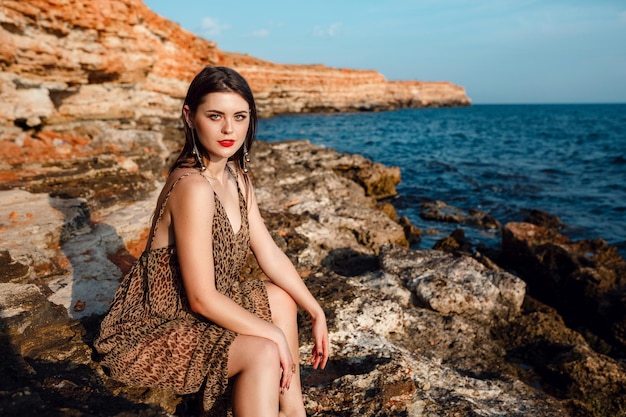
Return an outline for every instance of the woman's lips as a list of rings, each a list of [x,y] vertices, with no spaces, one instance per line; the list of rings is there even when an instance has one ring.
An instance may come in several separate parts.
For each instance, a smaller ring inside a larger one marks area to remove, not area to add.
[[[233,140],[221,140],[223,141],[218,141],[219,144],[224,147],[230,147],[234,145],[235,141]]]

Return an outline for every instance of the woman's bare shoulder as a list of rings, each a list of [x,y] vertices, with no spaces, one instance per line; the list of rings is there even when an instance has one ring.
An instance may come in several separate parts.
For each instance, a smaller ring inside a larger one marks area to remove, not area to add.
[[[166,181],[166,185],[174,186],[174,188],[181,186],[190,186],[194,187],[200,185],[205,185],[211,185],[198,169],[188,168],[180,168],[175,170],[169,174]]]
[[[183,169],[174,170],[169,176],[166,183],[172,190],[170,198],[176,200],[188,201],[192,202],[198,199],[212,199],[213,195],[213,188],[209,182],[198,170],[192,169]]]

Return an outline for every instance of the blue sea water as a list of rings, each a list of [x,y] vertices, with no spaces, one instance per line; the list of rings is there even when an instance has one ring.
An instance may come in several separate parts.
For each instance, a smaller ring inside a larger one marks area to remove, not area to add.
[[[558,216],[567,226],[563,232],[573,239],[601,238],[618,247],[622,256],[626,255],[626,104],[570,105],[478,105],[460,108],[405,109],[397,111],[366,113],[289,115],[259,120],[258,139],[271,142],[292,139],[309,139],[312,143],[348,153],[359,153],[377,162],[400,167],[403,179],[398,188],[399,196],[392,201],[400,215],[405,215],[417,226],[432,232],[424,237],[420,247],[427,248],[459,226],[424,220],[419,217],[421,203],[437,199],[464,210],[475,208],[489,213],[501,222],[522,221],[528,209],[539,209]],[[468,226],[461,226],[474,245],[481,241],[493,246],[498,244],[500,237],[497,233],[475,230]]]

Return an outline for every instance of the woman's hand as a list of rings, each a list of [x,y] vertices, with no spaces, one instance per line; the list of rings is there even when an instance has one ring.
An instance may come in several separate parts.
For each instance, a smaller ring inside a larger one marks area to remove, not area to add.
[[[280,384],[280,393],[283,394],[290,388],[291,381],[295,370],[295,363],[289,348],[286,337],[285,337],[281,330],[282,337],[277,344],[279,352],[279,357],[280,363],[282,370],[282,374]]]
[[[326,320],[325,316],[322,312],[319,316],[312,318],[312,328],[314,343],[312,351],[311,363],[314,369],[318,368],[323,369],[325,368],[329,355],[329,341]]]

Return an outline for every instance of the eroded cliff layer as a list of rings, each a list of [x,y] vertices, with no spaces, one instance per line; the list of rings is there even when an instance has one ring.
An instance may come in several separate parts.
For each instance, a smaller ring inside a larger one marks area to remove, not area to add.
[[[176,118],[189,81],[204,65],[224,65],[236,67],[249,81],[257,97],[261,116],[290,112],[377,110],[407,107],[470,105],[463,88],[449,83],[434,83],[413,81],[391,82],[378,72],[329,68],[321,65],[279,65],[248,56],[220,51],[215,43],[196,36],[148,9],[140,0],[112,0],[104,2],[77,2],[70,0],[32,0],[27,2],[5,0],[0,5],[0,135],[0,139],[12,138],[23,130],[80,121],[125,119],[137,121],[152,117]]]

